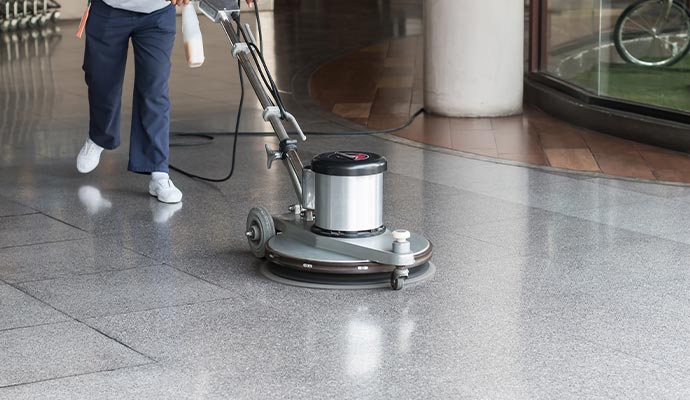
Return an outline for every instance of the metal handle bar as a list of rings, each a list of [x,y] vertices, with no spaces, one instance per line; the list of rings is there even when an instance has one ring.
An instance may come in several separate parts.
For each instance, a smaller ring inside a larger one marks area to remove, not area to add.
[[[209,18],[216,23],[220,24],[232,46],[233,57],[237,58],[264,110],[264,119],[269,122],[281,143],[285,143],[290,139],[281,119],[280,113],[269,112],[277,107],[274,103],[259,77],[254,65],[250,60],[249,56],[252,50],[249,46],[240,39],[232,22],[235,21],[238,30],[243,29],[239,22],[239,18],[235,19],[239,14],[239,4],[237,0],[199,0],[199,9]],[[304,166],[294,146],[290,146],[283,154],[283,160],[300,203],[302,198],[302,175]],[[286,113],[287,119],[296,129],[302,138],[306,140],[297,122],[291,114]]]

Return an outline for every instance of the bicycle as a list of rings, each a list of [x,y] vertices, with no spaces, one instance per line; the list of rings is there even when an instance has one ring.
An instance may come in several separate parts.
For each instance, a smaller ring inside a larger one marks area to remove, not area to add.
[[[690,52],[690,12],[686,6],[677,0],[642,0],[626,8],[617,21],[614,33],[614,43],[619,54],[626,62],[637,65],[649,67],[670,66],[678,62]]]

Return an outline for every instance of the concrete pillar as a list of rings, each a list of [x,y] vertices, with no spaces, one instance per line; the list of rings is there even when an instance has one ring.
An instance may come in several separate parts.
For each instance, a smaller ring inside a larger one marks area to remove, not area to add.
[[[434,114],[455,117],[487,117],[519,114],[522,109],[524,65],[524,1],[514,0],[424,0],[425,56],[424,102],[426,110]]]

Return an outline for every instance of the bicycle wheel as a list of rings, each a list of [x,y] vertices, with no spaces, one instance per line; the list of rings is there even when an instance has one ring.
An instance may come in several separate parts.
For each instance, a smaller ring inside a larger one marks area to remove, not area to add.
[[[614,34],[614,41],[619,55],[626,61],[636,65],[653,67],[658,66],[670,66],[681,60],[690,50],[690,14],[685,6],[674,1],[669,9],[669,3],[665,0],[646,0],[629,6],[622,14],[617,22]],[[667,12],[668,16],[664,17]]]

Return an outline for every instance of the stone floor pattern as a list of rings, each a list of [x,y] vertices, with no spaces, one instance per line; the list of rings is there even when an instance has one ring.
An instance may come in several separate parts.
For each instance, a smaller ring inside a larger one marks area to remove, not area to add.
[[[385,180],[384,220],[390,228],[405,228],[426,235],[435,245],[436,276],[404,290],[327,291],[298,288],[269,281],[259,271],[264,262],[251,255],[244,234],[247,211],[260,203],[276,214],[293,203],[293,190],[282,168],[266,169],[264,145],[277,146],[274,136],[241,135],[234,179],[222,184],[209,184],[171,174],[185,195],[182,204],[166,206],[147,194],[148,177],[126,172],[132,79],[128,72],[124,97],[122,147],[105,155],[94,173],[82,176],[75,171],[74,159],[87,134],[88,109],[80,64],[84,43],[72,37],[77,23],[61,23],[62,35],[45,31],[0,43],[0,399],[401,399],[690,399],[690,269],[690,188],[620,180],[502,164],[405,144],[390,136],[312,136],[298,146],[305,161],[324,151],[358,148],[386,155],[390,165]],[[390,38],[420,33],[421,0],[380,1],[277,0],[276,13],[263,15],[267,57],[287,106],[308,130],[334,132],[357,129],[358,125],[323,110],[308,94],[309,77],[321,64]],[[236,67],[222,32],[204,19],[206,66],[192,70],[185,67],[182,43],[176,43],[171,91],[174,132],[218,132],[212,145],[173,148],[171,163],[214,178],[228,172],[233,138],[224,135],[233,126],[240,93]],[[241,129],[258,133],[268,129],[249,91]]]

